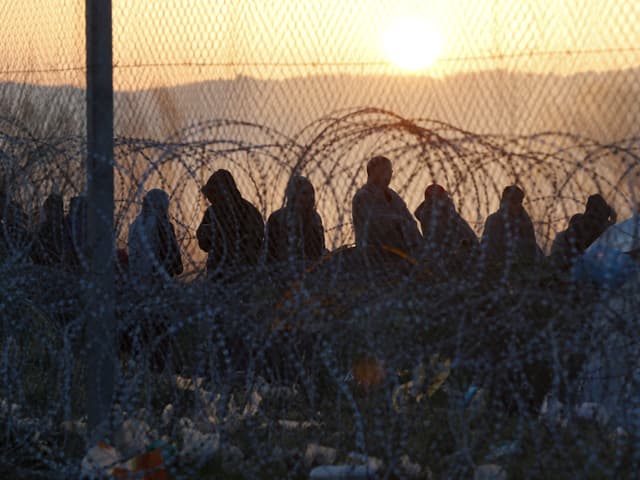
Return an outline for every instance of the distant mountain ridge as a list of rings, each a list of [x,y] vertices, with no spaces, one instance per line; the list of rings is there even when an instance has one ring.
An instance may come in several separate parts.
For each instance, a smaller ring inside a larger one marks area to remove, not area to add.
[[[331,112],[349,107],[372,106],[391,110],[405,117],[434,118],[477,133],[526,134],[547,131],[563,131],[583,135],[602,142],[608,142],[640,135],[640,68],[565,76],[518,73],[499,70],[455,75],[443,78],[335,75],[308,76],[279,80],[263,80],[241,76],[230,80],[213,80],[179,86],[135,91],[119,91],[115,94],[116,116],[116,131],[118,135],[163,139],[172,133],[195,123],[217,118],[245,120],[268,126],[292,136],[309,123]],[[54,133],[61,113],[72,119],[72,129],[79,133],[84,131],[84,90],[72,87],[48,87],[4,82],[0,87],[0,104],[5,116],[27,99],[34,105],[31,117]]]

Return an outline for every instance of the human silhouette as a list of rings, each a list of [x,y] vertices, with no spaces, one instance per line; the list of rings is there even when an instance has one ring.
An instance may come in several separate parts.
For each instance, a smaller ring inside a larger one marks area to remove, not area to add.
[[[595,194],[588,197],[583,219],[583,225],[581,242],[585,249],[589,247],[608,227],[616,223],[616,212],[604,199],[600,194]]]
[[[435,183],[426,187],[424,200],[416,209],[415,216],[420,221],[426,252],[429,257],[451,267],[461,267],[470,260],[478,250],[479,244],[477,237],[469,225],[456,210],[452,200],[443,187]]]
[[[574,214],[570,220],[567,229],[558,233],[553,242],[550,253],[550,258],[553,264],[561,270],[566,271],[570,269],[579,255],[583,253],[585,248],[584,243],[584,214]]]
[[[414,255],[418,250],[422,240],[416,222],[401,197],[389,187],[393,172],[391,161],[385,156],[374,156],[367,164],[367,183],[356,192],[352,202],[352,212],[356,243],[357,247],[391,247]]]
[[[69,268],[74,270],[86,268],[88,260],[88,209],[87,200],[84,195],[72,197],[69,204],[69,212],[65,219],[65,224],[64,229],[68,237],[67,243],[69,247],[66,252],[67,256],[66,262]]]
[[[35,263],[43,265],[60,265],[64,263],[65,257],[70,246],[68,243],[68,234],[65,229],[64,212],[64,204],[62,196],[53,192],[45,200],[43,207],[43,221],[38,225],[31,253],[32,258]]]
[[[207,264],[208,275],[212,278],[224,278],[238,269],[242,270],[256,265],[260,258],[264,235],[264,222],[260,213],[256,207],[242,197],[230,172],[226,170],[220,169],[213,173],[201,191],[211,204],[206,211],[196,233],[199,247],[208,253]]]
[[[272,213],[267,221],[266,230],[267,260],[271,262],[286,262],[286,261],[307,263],[317,261],[325,251],[324,231],[322,221],[320,216],[315,208],[315,191],[313,186],[307,178],[302,176],[293,176],[286,187],[286,203],[284,207]]]
[[[183,267],[181,255],[177,241],[174,228],[169,218],[169,198],[166,192],[160,189],[153,189],[146,194],[144,198],[141,212],[130,227],[128,238],[128,270],[136,282],[149,285],[156,285],[161,284],[164,278],[176,276],[183,272]]]
[[[523,205],[524,193],[519,187],[512,185],[505,188],[502,194],[500,208],[488,217],[485,223],[481,244],[481,248],[488,265],[503,264],[507,261],[521,263],[530,263],[535,261],[539,254],[539,249],[536,242],[534,228],[531,220]]]

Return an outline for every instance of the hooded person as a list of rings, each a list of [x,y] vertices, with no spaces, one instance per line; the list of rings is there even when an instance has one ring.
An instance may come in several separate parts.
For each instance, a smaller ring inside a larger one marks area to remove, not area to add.
[[[399,195],[389,187],[393,171],[391,161],[385,156],[374,156],[367,164],[367,183],[357,191],[352,201],[352,212],[356,243],[357,247],[391,247],[413,255],[419,251],[422,241],[416,222],[405,203]]]
[[[181,274],[183,270],[182,260],[174,229],[168,215],[169,203],[169,198],[166,192],[160,189],[153,189],[146,194],[143,200],[142,211],[131,225],[129,229],[128,242],[128,266],[130,274],[139,282],[146,284],[153,284],[160,283],[165,276],[172,277]]]
[[[66,263],[72,269],[77,269],[85,265],[88,260],[88,208],[86,196],[81,196],[71,197],[69,205],[69,212],[64,221],[64,230],[67,237]]]
[[[415,209],[415,216],[420,222],[426,251],[429,256],[450,265],[463,265],[477,252],[479,245],[478,239],[469,225],[459,214],[456,210],[453,202],[443,187],[434,183],[425,189],[425,200]]]
[[[603,234],[608,227],[616,223],[616,212],[604,199],[600,194],[595,194],[588,197],[583,219],[583,225],[581,242],[584,249],[588,248],[595,240]]]
[[[532,222],[523,205],[524,193],[519,187],[512,185],[505,188],[502,194],[500,208],[488,217],[485,223],[481,244],[481,249],[488,265],[497,264],[503,264],[507,262],[518,262],[531,263],[535,261],[539,255],[540,251],[535,238],[535,233]]]
[[[230,172],[226,170],[220,169],[213,173],[201,191],[211,204],[206,211],[196,233],[199,246],[202,250],[208,253],[207,264],[208,273],[212,277],[225,277],[237,270],[255,266],[259,262],[263,245],[264,233],[264,222],[260,213],[256,207],[242,197]]]
[[[579,255],[583,253],[585,249],[583,242],[584,236],[584,214],[576,214],[571,217],[567,229],[558,233],[553,242],[550,253],[550,258],[553,264],[561,270],[566,271],[570,270]]]
[[[266,229],[267,261],[272,262],[301,261],[305,263],[318,261],[325,249],[324,232],[322,221],[320,216],[315,208],[315,191],[313,186],[307,178],[302,176],[293,176],[288,183],[286,190],[286,206],[272,213],[267,222]]]
[[[69,247],[68,242],[68,235],[65,230],[64,211],[64,204],[62,196],[58,194],[52,193],[46,199],[43,205],[44,220],[39,224],[35,237],[35,243],[31,252],[33,261],[38,264],[45,265],[63,264]]]

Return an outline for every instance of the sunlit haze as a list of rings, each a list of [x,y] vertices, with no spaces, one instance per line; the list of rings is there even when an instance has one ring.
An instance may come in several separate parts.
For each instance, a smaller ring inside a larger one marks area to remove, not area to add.
[[[640,28],[640,1],[574,0],[536,2],[504,0],[403,1],[387,0],[268,0],[203,2],[188,0],[166,0],[159,2],[136,0],[113,0],[113,18],[115,81],[117,90],[131,90],[242,76],[266,79],[286,78],[323,74],[372,74],[391,75],[418,69],[421,74],[439,77],[458,72],[498,69],[563,75],[592,70],[603,71],[640,65]],[[21,81],[44,84],[84,84],[84,0],[24,0],[20,2],[3,2],[4,40],[0,48],[3,81]]]

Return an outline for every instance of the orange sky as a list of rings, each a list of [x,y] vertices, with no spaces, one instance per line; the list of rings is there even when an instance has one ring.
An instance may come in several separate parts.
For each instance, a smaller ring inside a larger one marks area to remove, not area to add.
[[[113,0],[115,81],[117,89],[132,90],[243,75],[265,78],[279,78],[320,73],[366,73],[397,74],[401,71],[384,56],[380,35],[395,17],[408,16],[425,18],[442,32],[443,50],[441,57],[432,67],[416,74],[443,75],[463,71],[502,68],[509,70],[564,74],[588,70],[610,70],[640,65],[640,3],[635,0],[454,0],[444,1],[406,0],[215,0]],[[0,44],[2,80],[37,83],[83,85],[84,79],[84,0],[2,0],[0,10],[3,26]]]

